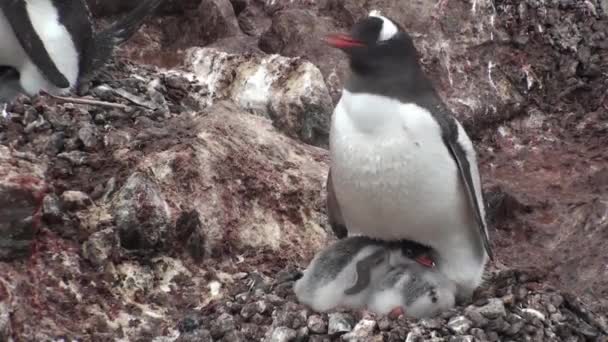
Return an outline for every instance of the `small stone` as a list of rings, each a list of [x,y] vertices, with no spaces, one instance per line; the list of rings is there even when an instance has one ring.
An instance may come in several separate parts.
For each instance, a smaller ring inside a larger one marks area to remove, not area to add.
[[[475,338],[473,336],[469,335],[464,335],[462,336],[453,336],[449,337],[448,342],[474,342],[475,340]]]
[[[255,304],[256,311],[261,314],[267,313],[269,310],[271,306],[270,307],[269,303],[264,300],[258,300]]]
[[[466,316],[457,316],[453,318],[448,322],[448,328],[453,332],[460,335],[467,333],[472,326],[473,322],[465,317]]]
[[[78,132],[78,137],[84,146],[88,150],[93,149],[97,146],[98,142],[98,136],[96,127],[92,125],[87,123],[80,128]]]
[[[352,316],[348,314],[344,313],[330,313],[329,316],[328,332],[330,335],[339,334],[350,332],[353,328],[354,320]]]
[[[256,303],[249,303],[244,305],[243,305],[242,309],[240,313],[240,314],[243,318],[248,319],[252,317],[257,311],[257,307]]]
[[[119,243],[117,234],[113,228],[106,228],[106,229],[92,233],[82,246],[82,253],[83,257],[97,267],[102,267],[110,257],[114,248],[118,247]]]
[[[471,310],[470,311],[468,307],[466,311],[465,310],[465,315],[472,321],[474,326],[482,328],[483,327],[488,323],[488,321],[481,313],[474,309]]]
[[[246,338],[248,338],[248,340],[252,340],[260,338],[258,336],[260,331],[260,327],[258,325],[251,323],[243,323],[241,326],[241,331]]]
[[[473,307],[472,311],[473,310],[477,311],[482,315],[487,318],[493,319],[498,317],[502,317],[506,316],[506,312],[503,301],[497,298],[488,299],[488,303],[480,307]]]
[[[310,335],[307,342],[331,342],[333,341],[331,337],[327,335]]]
[[[310,330],[312,332],[318,334],[323,334],[327,332],[327,324],[320,315],[310,315],[312,316],[308,317],[307,326]]]
[[[181,334],[175,342],[213,342],[213,339],[209,330],[203,329],[198,329],[188,333]]]
[[[287,327],[282,326],[274,329],[270,338],[270,342],[286,342],[295,340],[297,337],[297,333],[296,331],[292,329]]]
[[[178,324],[177,328],[180,333],[188,333],[195,330],[195,329],[199,327],[199,322],[195,319],[191,317],[185,317],[185,318],[181,320]]]
[[[367,319],[362,319],[354,328],[352,331],[341,336],[342,341],[367,341],[371,339],[373,335],[373,332],[376,327],[376,321]]]
[[[499,341],[500,341],[500,339],[498,333],[494,331],[489,331],[491,332],[487,332],[487,336],[488,340],[492,342]]]
[[[472,328],[470,331],[471,335],[472,335],[478,340],[483,341],[487,340],[486,334],[483,329],[477,328]]]
[[[222,337],[227,333],[235,329],[236,327],[233,316],[227,313],[223,313],[212,323],[211,328],[211,334],[214,339],[218,339]]]
[[[142,173],[138,172],[131,175],[120,190],[114,196],[112,210],[117,226],[121,244],[125,249],[138,250],[149,250],[163,246],[168,239],[169,230],[171,226],[171,211],[158,184],[152,178]]]
[[[265,317],[257,313],[251,318],[251,321],[252,323],[260,325],[264,323],[265,319],[263,318]]]
[[[10,316],[12,311],[9,304],[6,300],[0,301],[0,341],[9,341],[11,332],[11,321]],[[0,297],[1,299],[4,295],[5,290],[0,282]]]
[[[235,330],[227,333],[221,340],[221,341],[226,342],[235,342],[246,341],[242,332],[237,330]]]
[[[43,215],[43,219],[48,223],[58,223],[62,222],[62,211],[61,211],[59,198],[54,194],[46,194],[43,200],[43,205],[42,209]]]
[[[510,324],[503,319],[502,317],[498,317],[498,318],[489,321],[487,328],[488,329],[502,333],[507,331],[510,327]]]
[[[544,321],[546,318],[544,314],[539,311],[535,309],[529,308],[526,308],[522,309],[522,313],[524,313],[524,316],[527,316],[531,318],[536,318],[542,321]]]
[[[525,323],[523,320],[511,324],[511,325],[505,332],[506,335],[512,336],[517,334],[522,330],[525,325]]]
[[[297,332],[296,342],[301,342],[310,341],[309,334],[310,336],[310,333],[308,327],[301,327]]]
[[[282,305],[285,301],[284,299],[274,294],[267,294],[265,297],[271,304],[276,305]]]
[[[438,329],[442,327],[443,326],[443,322],[439,319],[435,318],[427,318],[419,321],[422,326],[428,329]]]
[[[80,191],[65,191],[61,196],[62,203],[66,209],[71,210],[76,210],[85,208],[92,204],[92,201],[88,195]]]
[[[382,331],[386,331],[390,329],[390,320],[387,318],[389,317],[382,317],[378,322],[378,328]]]

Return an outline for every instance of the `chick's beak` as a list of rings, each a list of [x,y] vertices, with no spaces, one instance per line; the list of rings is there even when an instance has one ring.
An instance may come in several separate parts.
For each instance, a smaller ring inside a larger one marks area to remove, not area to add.
[[[346,49],[356,47],[363,47],[366,45],[362,41],[355,39],[348,35],[344,34],[330,34],[325,37],[324,41],[329,45],[336,48],[342,49]]]

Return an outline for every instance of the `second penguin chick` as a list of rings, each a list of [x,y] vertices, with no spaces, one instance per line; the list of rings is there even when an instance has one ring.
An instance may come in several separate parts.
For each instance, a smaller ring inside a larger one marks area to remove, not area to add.
[[[323,312],[339,307],[344,307],[356,309],[364,307],[376,279],[381,278],[391,269],[396,266],[413,262],[412,258],[430,251],[428,248],[411,241],[393,242],[380,241],[372,238],[361,236],[354,236],[340,240],[326,248],[317,254],[303,273],[301,278],[294,285],[294,291],[300,303],[307,305],[317,312]]]
[[[382,277],[382,276],[372,285],[367,305],[367,309],[376,313],[392,315],[398,312],[403,313],[406,317],[419,318],[433,317],[455,306],[457,285],[436,269],[426,268],[412,261],[410,264],[398,266],[390,270]]]

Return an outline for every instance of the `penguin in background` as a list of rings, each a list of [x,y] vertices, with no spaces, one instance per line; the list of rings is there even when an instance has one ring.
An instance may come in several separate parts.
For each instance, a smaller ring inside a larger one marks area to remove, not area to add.
[[[14,68],[19,73],[18,82],[18,91],[33,96],[42,91],[57,95],[66,93],[95,76],[95,72],[109,60],[115,47],[130,38],[139,28],[147,18],[164,0],[145,0],[136,8],[106,29],[99,32],[94,31],[90,12],[84,0],[1,0],[0,5],[0,65]],[[0,95],[8,97],[15,92],[15,77],[0,79]]]
[[[330,165],[327,182],[327,205],[329,222],[338,237],[363,235],[387,241],[400,240],[411,240],[430,247],[437,253],[437,269],[458,285],[458,301],[468,301],[477,287],[482,283],[487,261],[493,258],[487,227],[480,179],[474,147],[465,130],[443,102],[422,69],[412,38],[393,20],[382,15],[377,11],[371,11],[368,15],[355,23],[349,34],[333,34],[325,38],[327,44],[344,52],[349,60],[350,74],[333,114],[330,132]]]
[[[386,242],[363,236],[354,236],[339,240],[317,253],[313,259],[299,277],[294,284],[294,292],[299,302],[318,312],[324,312],[339,307],[358,309],[363,308],[366,304],[373,287],[378,278],[382,278],[391,269],[397,266],[414,263],[424,268],[416,259],[426,255],[430,250],[426,247],[413,242]]]

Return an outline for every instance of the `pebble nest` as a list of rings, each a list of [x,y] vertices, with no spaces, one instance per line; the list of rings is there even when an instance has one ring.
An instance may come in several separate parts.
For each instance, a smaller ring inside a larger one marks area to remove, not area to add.
[[[276,342],[299,341],[431,341],[435,342],[500,341],[608,341],[606,317],[596,317],[573,295],[544,287],[527,271],[504,270],[495,273],[485,287],[478,291],[472,304],[447,311],[436,317],[416,320],[401,316],[395,319],[371,314],[348,311],[333,311],[326,313],[317,313],[297,303],[292,290],[293,281],[269,284],[262,279],[249,279],[228,298],[213,303],[203,310],[190,313],[181,320],[178,327],[181,334],[177,341],[265,341]]]

